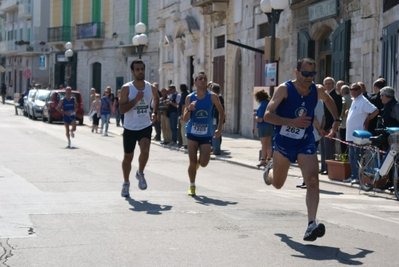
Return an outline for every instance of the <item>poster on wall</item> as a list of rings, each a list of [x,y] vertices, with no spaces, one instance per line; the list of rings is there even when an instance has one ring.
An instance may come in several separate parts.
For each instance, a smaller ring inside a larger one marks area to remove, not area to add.
[[[265,86],[276,86],[277,76],[277,63],[267,63],[269,64],[265,64]]]

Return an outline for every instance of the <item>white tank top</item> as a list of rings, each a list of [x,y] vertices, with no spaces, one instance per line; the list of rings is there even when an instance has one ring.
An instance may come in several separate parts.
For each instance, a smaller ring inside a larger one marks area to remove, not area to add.
[[[151,84],[145,80],[145,86],[143,91],[145,96],[131,109],[125,113],[124,118],[124,128],[126,129],[135,131],[144,129],[152,125],[150,118],[151,114],[150,113],[150,104],[152,97],[152,91]],[[132,101],[136,96],[139,91],[134,87],[133,82],[129,82],[123,86],[129,86],[129,90],[128,101]]]

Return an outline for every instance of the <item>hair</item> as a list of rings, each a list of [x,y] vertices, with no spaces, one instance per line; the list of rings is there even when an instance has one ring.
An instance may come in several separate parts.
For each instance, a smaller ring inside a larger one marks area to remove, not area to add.
[[[354,86],[359,90],[363,89],[362,88],[360,84],[358,83],[353,83],[352,82],[351,87],[355,87]]]
[[[381,95],[384,95],[389,98],[395,98],[395,89],[389,86],[386,86],[382,88],[380,92]]]
[[[263,89],[258,89],[260,90],[256,90],[254,93],[255,100],[260,103],[267,100],[270,100],[270,97],[268,93]]]
[[[330,80],[334,83],[334,86],[336,84],[334,78],[330,77],[326,77],[323,81],[323,85],[325,82],[325,81]]]
[[[384,78],[380,78],[376,80],[373,85],[374,86],[380,89],[381,89],[386,86],[386,82]]]
[[[213,83],[212,86],[212,92],[214,92],[216,94],[220,94],[220,85],[216,83]]]
[[[187,85],[185,84],[180,84],[180,90],[183,92],[187,92],[188,90]]]
[[[136,59],[132,61],[130,67],[130,68],[133,72],[134,68],[134,65],[137,64],[143,64],[145,69],[145,63],[140,59]]]
[[[311,58],[307,57],[303,58],[302,58],[297,61],[296,65],[296,69],[299,71],[301,68],[302,64],[304,64],[304,63],[309,65],[313,65],[316,66],[316,62]]]
[[[96,97],[100,97],[100,94],[96,93],[95,96]]]
[[[91,88],[91,91],[95,91],[95,88]]]
[[[174,84],[171,84],[167,87],[170,88],[176,89],[176,88]]]
[[[195,79],[193,80],[197,81],[197,78],[201,75],[205,75],[206,76],[205,72],[202,71],[200,72],[195,75]]]
[[[342,94],[347,95],[350,93],[350,87],[348,85],[344,84],[341,88],[341,90]]]
[[[65,90],[69,90],[68,89],[72,90],[73,89],[69,86],[67,86]]]

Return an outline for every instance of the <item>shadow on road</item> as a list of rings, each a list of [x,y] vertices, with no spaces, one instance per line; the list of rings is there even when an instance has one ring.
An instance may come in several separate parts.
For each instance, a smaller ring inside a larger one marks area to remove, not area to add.
[[[133,199],[129,198],[126,198],[126,201],[133,207],[129,209],[137,212],[146,212],[147,214],[156,215],[160,215],[165,211],[170,211],[172,208],[172,206],[168,205],[153,204],[145,200],[143,201],[137,201]]]
[[[326,190],[319,190],[320,194],[333,195],[343,195],[343,192],[328,191]]]
[[[373,253],[374,251],[358,248],[357,249],[361,250],[356,254],[352,255],[344,252],[339,249],[341,248],[324,246],[309,245],[305,245],[291,240],[293,238],[284,234],[276,233],[275,235],[281,238],[281,241],[285,243],[292,249],[296,251],[302,255],[291,255],[294,257],[303,258],[320,261],[325,260],[337,260],[339,263],[349,265],[363,265],[363,262],[353,259],[365,258],[367,254]]]
[[[210,204],[217,206],[224,206],[231,205],[235,205],[239,202],[234,202],[218,200],[218,199],[209,198],[205,196],[198,196],[198,195],[193,197],[197,202],[198,203],[207,206],[212,205]]]

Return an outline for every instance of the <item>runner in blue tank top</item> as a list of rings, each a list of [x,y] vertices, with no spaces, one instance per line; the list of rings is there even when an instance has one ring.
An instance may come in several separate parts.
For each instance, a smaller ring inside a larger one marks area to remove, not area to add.
[[[290,164],[297,161],[302,173],[304,181],[307,186],[306,202],[308,214],[308,227],[304,236],[304,241],[313,241],[325,234],[325,227],[322,223],[316,224],[316,216],[319,200],[318,163],[316,153],[316,148],[314,144],[313,125],[314,110],[317,103],[317,98],[323,100],[325,104],[335,119],[333,127],[327,137],[333,136],[339,127],[340,121],[336,105],[332,98],[326,93],[322,85],[314,85],[313,78],[316,74],[316,64],[314,60],[310,58],[302,58],[297,63],[295,71],[296,79],[282,84],[277,87],[264,115],[264,120],[275,125],[274,148],[273,160],[266,166],[264,174],[264,180],[267,185],[273,184],[275,188],[280,189],[284,184],[289,170]]]
[[[71,96],[72,95],[72,91],[71,87],[68,86],[65,91],[65,97],[60,100],[58,105],[56,109],[59,112],[63,114],[63,118],[64,124],[66,131],[66,136],[68,140],[68,143],[67,148],[71,147],[70,135],[73,139],[74,137],[74,133],[76,130],[76,119],[75,114],[78,107],[77,101],[76,98]],[[69,125],[73,127],[70,129]]]
[[[197,89],[197,91],[190,94],[186,97],[185,104],[185,109],[183,115],[183,120],[187,122],[186,126],[188,155],[190,163],[189,166],[188,171],[190,182],[190,186],[187,194],[191,196],[196,196],[196,188],[195,183],[196,173],[199,166],[205,167],[209,164],[211,150],[212,138],[216,138],[220,137],[224,119],[224,110],[221,104],[218,96],[214,93],[207,90],[207,75],[203,72],[199,72],[196,77],[194,83]],[[213,129],[213,118],[212,109],[214,105],[219,112],[219,123],[217,129]],[[199,147],[200,153],[199,158],[197,158],[197,153]]]

